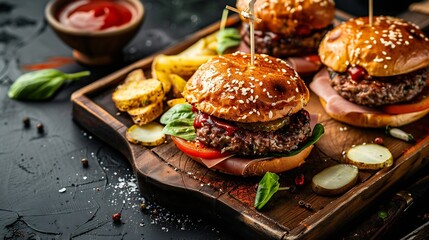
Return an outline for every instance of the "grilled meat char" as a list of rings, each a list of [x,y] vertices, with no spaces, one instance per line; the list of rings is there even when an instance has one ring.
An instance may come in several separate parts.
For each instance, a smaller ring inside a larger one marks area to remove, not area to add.
[[[208,146],[219,149],[223,152],[233,152],[238,155],[247,156],[261,156],[273,153],[282,153],[293,150],[298,148],[299,144],[306,141],[309,136],[311,131],[309,113],[303,109],[298,112],[290,116],[285,117],[279,127],[276,120],[273,124],[277,125],[278,129],[270,131],[269,123],[257,123],[266,127],[266,129],[263,127],[252,126],[234,123],[234,122],[222,120],[213,116],[201,112],[197,112],[194,126],[196,130],[197,140]]]
[[[331,29],[333,25],[330,25],[326,27],[321,29],[312,30],[311,33],[305,35],[285,36],[269,31],[265,31],[255,30],[255,51],[259,53],[266,54],[273,56],[279,57],[298,56],[302,56],[314,54],[317,54],[319,44],[323,38],[326,33]],[[250,47],[249,28],[248,24],[243,24],[243,27],[241,31],[241,35],[244,42]]]
[[[331,85],[341,96],[350,101],[361,105],[372,106],[379,106],[401,102],[408,101],[412,99],[421,92],[426,85],[426,81],[429,77],[429,67],[408,73],[394,76],[378,77],[370,76],[367,74],[361,79],[353,80],[348,72],[340,73],[329,70],[330,73]]]

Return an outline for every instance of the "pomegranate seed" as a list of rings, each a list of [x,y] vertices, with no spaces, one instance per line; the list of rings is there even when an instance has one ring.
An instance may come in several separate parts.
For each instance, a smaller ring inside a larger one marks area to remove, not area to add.
[[[304,174],[300,174],[296,176],[295,179],[295,185],[300,186],[302,186],[303,185],[305,181]]]
[[[377,137],[374,139],[374,143],[379,144],[377,145],[382,145],[384,141],[383,142],[383,138],[379,137]]]
[[[349,75],[351,76],[352,80],[357,81],[359,81],[363,79],[367,73],[365,69],[364,68],[359,66],[354,66],[356,67],[350,67],[348,70]]]
[[[116,213],[112,215],[112,220],[115,222],[120,222],[121,220],[121,213]]]

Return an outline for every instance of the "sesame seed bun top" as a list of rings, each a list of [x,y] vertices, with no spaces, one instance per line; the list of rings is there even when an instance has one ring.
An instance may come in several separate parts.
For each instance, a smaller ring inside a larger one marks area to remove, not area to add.
[[[360,66],[366,69],[369,75],[376,76],[390,76],[408,73],[429,65],[429,40],[417,26],[404,20],[398,18],[383,16],[377,16],[373,18],[373,26],[369,26],[369,17],[354,18],[344,22],[326,34],[319,47],[319,53],[322,63],[337,72],[344,72],[351,66]]]
[[[236,52],[236,53],[219,56],[213,58],[201,66],[196,72],[188,81],[182,94],[190,104],[192,104],[199,110],[205,113],[227,120],[239,122],[265,122],[278,119],[294,113],[302,109],[309,101],[309,91],[304,82],[294,70],[283,60],[262,54],[255,54],[254,67],[250,63],[250,54]]]
[[[255,30],[269,31],[286,36],[290,36],[299,35],[300,30],[305,29],[310,31],[324,28],[331,24],[335,13],[335,5],[333,0],[259,0],[255,2],[254,11],[256,17],[262,20],[261,22],[255,22]],[[237,0],[237,7],[241,12],[249,7],[249,0]]]

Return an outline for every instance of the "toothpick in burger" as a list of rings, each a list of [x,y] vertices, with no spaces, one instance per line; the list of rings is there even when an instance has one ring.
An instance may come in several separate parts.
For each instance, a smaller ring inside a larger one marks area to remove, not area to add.
[[[331,0],[302,0],[298,1],[288,0],[257,0],[254,6],[254,16],[261,21],[255,21],[255,52],[285,59],[291,64],[300,75],[304,75],[313,73],[319,69],[321,65],[317,54],[319,43],[327,32],[333,27],[333,23],[335,12],[335,3]],[[249,25],[244,17],[242,17],[242,26],[241,31],[242,39],[241,50],[247,52],[246,48],[250,45],[250,34]],[[245,11],[248,6],[249,0],[238,0],[236,5],[238,10]]]

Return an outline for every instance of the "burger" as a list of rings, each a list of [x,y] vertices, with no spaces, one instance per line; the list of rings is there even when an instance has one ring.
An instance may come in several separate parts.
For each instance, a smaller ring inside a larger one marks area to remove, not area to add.
[[[310,115],[304,108],[308,102],[310,96],[309,91],[304,82],[294,70],[283,60],[262,54],[255,54],[254,65],[250,65],[251,54],[237,52],[230,54],[216,56],[201,66],[188,81],[182,94],[191,106],[195,115],[193,125],[196,137],[191,141],[172,136],[177,147],[193,159],[211,168],[226,173],[243,176],[262,175],[268,171],[279,173],[299,166],[310,153],[314,143],[323,134],[323,127],[319,124],[316,131],[311,129]]]
[[[296,56],[303,56],[317,54],[317,50],[320,42],[324,36],[332,27],[332,23],[334,16],[335,7],[333,0],[302,0],[298,1],[292,0],[257,0],[254,6],[254,13],[255,17],[260,19],[260,21],[255,21],[254,25],[255,47],[255,52],[281,58]],[[248,47],[250,44],[250,36],[249,24],[243,21],[241,33],[244,42]],[[238,0],[236,5],[239,11],[245,11],[249,6],[249,0]]]
[[[326,111],[332,118],[355,126],[366,127],[401,126],[414,121],[426,115],[429,111],[429,92],[428,88],[429,74],[429,40],[417,26],[402,19],[385,16],[378,16],[373,18],[373,22],[371,27],[368,17],[353,18],[339,25],[328,33],[320,43],[319,54],[322,62],[328,69],[316,75],[309,87],[319,96]]]

